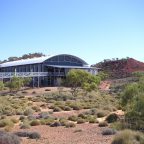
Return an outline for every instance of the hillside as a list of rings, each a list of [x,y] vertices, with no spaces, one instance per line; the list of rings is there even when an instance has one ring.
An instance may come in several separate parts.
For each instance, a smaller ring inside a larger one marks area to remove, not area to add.
[[[144,71],[144,63],[136,60],[132,58],[129,58],[125,59],[118,59],[108,60],[104,60],[104,61],[99,63],[95,65],[92,66],[95,66],[101,69],[101,71],[107,72],[110,76],[112,78],[123,78],[131,76],[132,73],[138,71]]]

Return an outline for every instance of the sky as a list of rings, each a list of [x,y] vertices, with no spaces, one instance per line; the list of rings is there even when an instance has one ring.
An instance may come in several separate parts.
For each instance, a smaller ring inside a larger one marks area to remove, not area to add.
[[[120,58],[132,57],[144,62],[144,0],[0,0],[0,61],[12,56],[21,56],[28,53],[41,52],[47,55],[52,54],[62,54],[62,53],[75,55],[85,60],[90,64],[94,64],[101,61],[105,59]]]

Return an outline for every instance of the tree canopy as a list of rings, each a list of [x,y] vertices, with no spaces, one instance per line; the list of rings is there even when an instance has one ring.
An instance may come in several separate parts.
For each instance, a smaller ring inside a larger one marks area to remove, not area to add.
[[[65,84],[66,86],[71,87],[71,91],[73,95],[77,95],[78,91],[81,89],[82,89],[86,92],[89,92],[93,90],[97,89],[97,87],[100,83],[101,79],[100,76],[96,76],[89,73],[83,70],[75,69],[71,70],[70,70],[67,75],[66,77]]]

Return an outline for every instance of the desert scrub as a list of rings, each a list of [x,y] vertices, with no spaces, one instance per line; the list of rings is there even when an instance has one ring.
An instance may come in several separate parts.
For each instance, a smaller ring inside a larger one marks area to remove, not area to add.
[[[30,132],[25,131],[21,132],[17,132],[14,134],[20,137],[27,137],[31,139],[40,139],[41,137],[41,135],[37,132]]]
[[[78,119],[78,117],[76,116],[70,116],[68,119],[68,120],[76,122]]]
[[[72,128],[76,126],[76,124],[72,122],[67,122],[65,125],[66,128]]]
[[[129,130],[125,130],[123,131],[122,131],[115,136],[112,142],[112,144],[144,144],[144,134],[142,133]]]
[[[11,118],[11,121],[15,124],[19,122],[19,120],[15,118]]]
[[[68,120],[64,118],[60,118],[59,121],[61,124],[61,126],[65,126],[68,122]]]
[[[118,121],[116,122],[112,123],[111,122],[110,127],[117,130],[124,130],[127,126],[128,125],[124,122]]]
[[[81,124],[86,122],[86,120],[81,118],[80,117],[77,121],[77,124]]]
[[[109,124],[110,123],[116,122],[119,118],[119,116],[117,114],[113,113],[109,114],[106,118],[106,120]]]
[[[57,127],[61,126],[61,123],[58,121],[53,122],[50,126],[53,127]]]
[[[31,127],[32,126],[36,126],[41,124],[39,120],[34,120],[30,122]]]
[[[107,127],[108,125],[109,124],[105,121],[101,122],[100,122],[98,126],[101,127]]]
[[[59,107],[54,107],[53,112],[59,112],[63,110]]]
[[[108,129],[104,129],[102,132],[102,135],[112,135],[116,134],[117,131],[113,129],[109,128],[107,128]]]
[[[32,115],[34,112],[35,111],[30,108],[29,108],[25,110],[24,113],[25,116]]]
[[[24,122],[24,123],[20,125],[20,129],[29,129],[30,128],[30,124],[28,122]]]
[[[99,110],[97,113],[97,117],[99,118],[104,117],[107,115],[107,112],[103,110]]]
[[[14,124],[11,120],[7,119],[4,119],[0,120],[0,127],[3,127],[8,126],[13,127],[14,125]]]
[[[21,143],[21,139],[17,136],[15,134],[11,134],[6,132],[2,132],[1,130],[0,135],[0,144],[20,144]]]
[[[33,106],[32,109],[36,112],[40,112],[42,110],[37,106]]]

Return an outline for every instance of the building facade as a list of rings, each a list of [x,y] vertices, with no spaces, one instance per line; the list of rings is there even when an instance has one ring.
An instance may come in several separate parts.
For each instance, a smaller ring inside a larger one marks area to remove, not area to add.
[[[56,86],[60,84],[61,79],[65,78],[67,76],[66,75],[70,69],[83,69],[93,74],[95,74],[97,73],[97,69],[95,69],[89,66],[85,61],[78,57],[72,55],[66,54],[61,54],[59,55],[47,56],[36,58],[21,60],[3,63],[0,66],[0,79],[4,81],[6,81],[10,79],[15,76],[20,77],[31,77],[32,79],[32,84],[34,87],[38,86]]]

